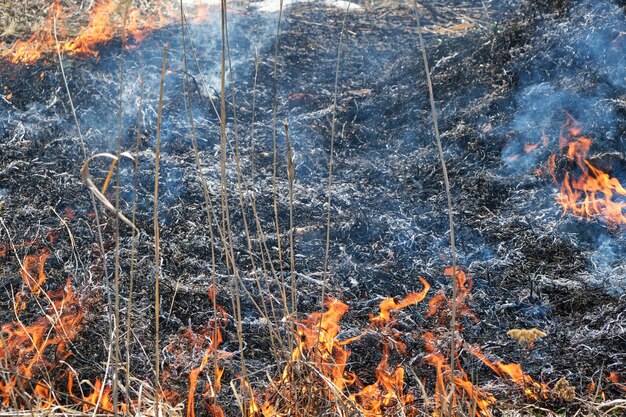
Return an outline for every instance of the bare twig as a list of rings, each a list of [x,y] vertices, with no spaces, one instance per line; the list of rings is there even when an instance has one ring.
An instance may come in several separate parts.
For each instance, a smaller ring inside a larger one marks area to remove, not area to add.
[[[133,229],[136,229],[136,226],[114,206],[98,188],[93,181],[89,172],[89,168],[91,161],[97,158],[108,158],[118,160],[115,155],[108,153],[100,153],[86,159],[81,169],[81,176],[87,187],[91,191],[92,195],[100,201],[105,207],[111,211],[121,220],[126,224]],[[132,155],[126,152],[120,154],[120,156],[128,158],[134,161],[134,159]]]
[[[453,300],[451,309],[450,334],[450,366],[452,371],[450,377],[451,392],[455,393],[455,383],[454,379],[455,369],[456,343],[455,339],[456,327],[457,305],[457,282],[456,271],[457,273],[453,210],[449,178],[439,130],[437,111],[434,98],[433,88],[425,45],[422,34],[420,19],[416,0],[414,0],[419,42],[423,60],[426,79],[428,88],[434,132],[441,165],[447,199],[449,218],[450,244],[452,267],[452,282]]]
[[[126,379],[125,388],[127,393],[130,393],[131,355],[130,343],[132,330],[132,314],[135,270],[135,259],[137,246],[138,234],[136,229],[132,229],[130,258],[129,275],[129,291],[126,312],[126,335],[125,339],[126,357]],[[143,73],[142,69],[140,80],[140,92],[139,107],[136,131],[135,156],[139,154],[140,143],[141,137],[140,133],[141,123],[141,113],[143,105],[144,94]],[[135,160],[133,175],[133,190],[132,213],[132,223],[136,224],[137,203],[138,181],[139,177],[137,160]],[[132,401],[129,401],[129,405],[133,407]],[[136,406],[141,407],[140,403]]]
[[[159,288],[160,254],[160,235],[158,211],[159,180],[160,158],[160,148],[164,89],[164,85],[167,62],[167,43],[163,50],[163,58],[160,85],[156,138],[155,171],[154,200],[154,238],[155,260],[154,272],[155,276],[155,375],[155,381],[154,386],[156,390],[155,399],[155,412],[157,417],[159,416],[160,412],[159,404],[161,391],[160,386],[160,350],[159,346],[160,300]]]

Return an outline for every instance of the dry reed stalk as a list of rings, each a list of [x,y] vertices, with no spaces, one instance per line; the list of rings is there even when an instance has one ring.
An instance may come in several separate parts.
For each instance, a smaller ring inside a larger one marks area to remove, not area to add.
[[[160,89],[158,107],[156,138],[155,169],[154,202],[154,238],[155,260],[154,270],[155,276],[155,359],[155,382],[154,387],[156,391],[155,397],[156,411],[156,417],[160,414],[159,401],[159,397],[161,392],[160,385],[160,356],[159,339],[160,305],[159,282],[160,260],[160,236],[158,210],[159,182],[160,156],[160,150],[163,104],[165,74],[167,65],[167,43],[163,50],[163,57],[160,84]]]
[[[118,411],[119,387],[119,366],[121,354],[120,349],[120,249],[120,230],[119,217],[116,215],[114,223],[114,238],[115,242],[114,269],[114,350],[113,367],[112,396],[114,415],[117,417]],[[124,77],[124,48],[127,42],[126,33],[126,25],[129,4],[127,2],[123,8],[122,31],[122,40],[120,49],[119,90],[119,103],[117,115],[118,126],[117,139],[117,161],[120,161],[122,150],[123,122],[123,109]],[[115,205],[116,213],[120,212],[121,185],[120,170],[120,164],[117,164],[116,177],[116,184]]]
[[[434,98],[433,88],[426,49],[422,34],[420,19],[421,17],[418,11],[417,0],[414,1],[416,17],[418,38],[423,61],[426,80],[428,88],[430,106],[433,123],[434,134],[441,165],[445,188],[449,218],[450,246],[452,265],[452,284],[453,300],[451,309],[450,334],[450,365],[451,369],[450,382],[450,391],[454,396],[455,390],[455,383],[454,378],[456,350],[456,342],[455,338],[457,313],[457,287],[456,283],[457,261],[456,257],[453,209],[449,178],[439,130],[437,110]]]
[[[135,259],[137,247],[138,234],[136,229],[132,229],[130,255],[129,278],[129,292],[127,301],[125,346],[126,350],[126,375],[125,388],[127,395],[130,393],[131,355],[130,341],[132,330],[132,315],[135,267]],[[140,89],[139,106],[136,130],[135,151],[135,162],[133,166],[133,189],[132,212],[131,222],[136,225],[137,202],[138,182],[138,167],[137,158],[139,153],[141,137],[140,133],[141,127],[141,115],[144,97],[143,68],[140,78]],[[129,409],[132,409],[133,403],[129,400]]]
[[[257,283],[257,287],[260,288],[258,284],[260,280],[253,255],[252,242],[251,236],[249,231],[248,220],[245,209],[244,196],[248,194],[247,180],[244,176],[241,168],[239,146],[240,141],[239,136],[238,111],[233,66],[232,68],[231,52],[228,31],[228,22],[226,18],[226,46],[228,61],[228,69],[232,103],[234,143],[234,156],[237,179],[237,186],[239,201],[243,223],[253,275]],[[245,285],[240,286],[244,291],[262,317],[269,323],[269,317],[264,297],[261,292],[262,302],[261,307],[256,301]],[[272,326],[268,326],[272,351],[276,359],[279,359],[278,351],[276,346],[283,346],[282,338],[277,330]],[[254,198],[250,198],[250,203],[253,208],[254,213],[256,213]],[[274,321],[276,319],[274,313]]]
[[[231,291],[234,296],[233,302],[233,314],[236,327],[238,344],[240,353],[241,373],[241,378],[243,382],[247,381],[247,373],[244,350],[244,345],[242,323],[242,312],[241,307],[239,273],[234,252],[230,217],[226,171],[227,149],[226,118],[226,73],[227,45],[228,41],[227,34],[227,0],[221,0],[221,68],[220,85],[221,89],[220,94],[220,132],[221,154],[220,162],[221,182],[221,201],[222,223],[222,236],[224,247],[228,255],[226,257],[226,268],[227,272],[232,271],[232,276]],[[244,402],[246,400],[244,391]]]

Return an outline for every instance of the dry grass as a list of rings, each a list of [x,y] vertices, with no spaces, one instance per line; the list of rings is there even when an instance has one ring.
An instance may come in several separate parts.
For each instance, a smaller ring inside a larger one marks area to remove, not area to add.
[[[0,3],[0,37],[4,41],[11,41],[15,39],[23,39],[27,38],[39,28],[47,17],[54,2],[50,0],[27,0],[23,1],[13,0],[2,0]],[[89,11],[93,6],[95,2],[92,0],[88,1],[74,0],[62,0],[63,9],[69,13],[68,22],[71,22],[67,30],[78,30],[88,21]]]
[[[36,31],[45,21],[54,2],[53,0],[0,0],[0,42],[11,42],[17,39],[26,39]],[[438,9],[437,23],[423,29],[427,32],[450,36],[459,35],[470,29],[489,24],[490,20],[490,14],[487,6],[471,4],[451,7],[435,1],[436,5],[427,7],[426,14],[430,14],[428,9]],[[64,12],[68,13],[67,28],[70,33],[78,30],[85,25],[88,20],[90,11],[98,0],[61,0]],[[389,13],[399,8],[407,7],[407,3],[399,0],[388,0],[366,3],[367,7],[376,9],[383,13]],[[134,5],[138,5],[145,11],[164,0],[130,0]],[[238,3],[249,3],[245,0],[229,1],[229,4]],[[127,1],[119,0],[120,6]],[[172,4],[178,2],[176,0],[172,0]]]
[[[0,6],[0,20],[3,25],[0,29],[1,37],[7,41],[16,38],[25,38],[36,31],[48,14],[48,10],[51,4],[50,0],[30,0],[23,2],[19,2],[15,1],[4,1]],[[337,398],[337,404],[330,403],[324,398],[317,404],[315,395],[305,396],[297,395],[308,390],[315,392],[309,388],[319,386],[321,390],[327,389],[331,391],[335,389],[334,385],[326,382],[323,375],[319,375],[315,367],[311,367],[306,360],[299,360],[288,363],[289,374],[293,379],[294,383],[286,390],[295,393],[295,398],[305,402],[313,411],[310,415],[328,407],[330,414],[335,407],[338,415],[347,415],[352,411],[350,407],[340,402],[341,397],[339,392],[332,396]],[[232,251],[232,238],[230,228],[228,197],[228,191],[225,172],[227,135],[226,124],[226,96],[227,92],[226,67],[228,61],[226,53],[227,47],[225,37],[222,33],[223,41],[221,63],[222,67],[221,94],[221,153],[222,192],[221,197],[221,227],[218,231],[224,247]],[[63,0],[63,5],[70,14],[68,21],[76,27],[67,27],[68,31],[77,30],[87,22],[89,11],[94,5],[94,1]],[[22,412],[0,413],[0,417],[7,415],[54,416],[83,416],[112,415],[106,414],[82,413],[73,408],[53,407]],[[433,31],[443,34],[454,34],[459,33],[481,23],[478,19],[470,18],[468,14],[460,14],[460,20],[451,20],[450,26],[437,26]],[[592,401],[580,400],[595,415],[609,415],[623,411],[626,401],[618,400],[596,405]],[[162,410],[157,414],[175,416],[182,415],[182,410],[178,408],[162,409],[169,406],[164,402],[157,399],[151,403],[144,401],[144,411],[136,413],[140,416],[155,415],[155,408]],[[537,330],[514,329],[509,332],[509,336],[517,340],[531,345],[538,338],[545,336],[544,332]],[[296,303],[295,297],[296,289],[294,284],[291,289],[291,311],[287,301],[287,282],[281,281],[281,292],[284,311],[295,313]],[[566,380],[561,380],[555,388],[559,397],[566,401],[573,401],[576,393]],[[155,270],[157,274],[159,269],[158,220],[157,216],[158,192],[158,182],[155,187],[155,233],[157,237],[155,245]],[[239,297],[240,289],[237,267],[234,261],[235,256],[232,252],[227,254],[227,261],[232,269],[234,293]],[[238,297],[233,305],[237,327],[239,350],[243,352],[243,341],[241,333],[241,309]],[[560,415],[551,411],[532,406],[520,406],[521,411],[508,415],[525,415],[529,414]],[[160,366],[159,361],[158,320],[156,326],[157,339],[155,340],[156,376],[154,385],[158,388]],[[276,164],[277,152],[274,138],[274,205],[276,210],[276,178],[279,174],[276,171]],[[341,45],[340,41],[337,60],[337,71],[335,79],[335,98],[337,94]],[[293,167],[290,167],[287,174],[290,184],[290,199],[293,200]],[[330,176],[328,188],[328,214],[327,227],[330,228],[330,197],[332,184]],[[275,215],[276,231],[280,257],[280,246],[281,239],[278,227],[278,215],[276,211]],[[444,159],[438,132],[436,134],[443,169],[445,173]],[[207,202],[208,223],[211,224],[211,217],[216,217],[212,209]],[[326,259],[323,274],[327,274],[328,243],[329,233],[327,228]],[[430,95],[433,117],[436,113],[432,91],[429,79]],[[156,318],[158,317],[159,305],[159,294],[157,289],[155,301]],[[240,199],[244,194],[242,188],[246,182],[244,177],[238,188]],[[276,126],[278,119],[276,115],[276,104],[274,104],[274,135],[276,137]],[[246,369],[243,355],[241,365],[244,381],[246,378]],[[290,258],[291,276],[295,276],[294,259]],[[294,230],[293,217],[293,212],[290,212],[290,233]],[[267,307],[263,306],[259,311],[264,317],[268,317]],[[142,0],[142,8],[148,8],[153,1]],[[276,396],[278,409],[281,397],[285,393],[277,391]],[[290,234],[290,252],[293,256],[293,236]],[[335,118],[333,113],[332,140],[335,135]],[[197,163],[200,178],[202,181],[201,164],[198,159]],[[278,323],[274,320],[277,329],[271,334],[279,336]],[[452,212],[449,189],[448,188],[449,211]],[[164,82],[165,62],[160,80]],[[289,411],[295,402],[286,402]],[[332,158],[328,167],[332,176]],[[430,74],[429,67],[425,67],[426,74]],[[450,368],[455,369],[453,357],[452,362]],[[243,394],[244,402],[248,401],[245,395],[245,389]],[[164,91],[161,86],[160,102]],[[277,76],[275,66],[274,69],[275,83]],[[454,389],[454,378],[451,383],[453,393]],[[275,61],[279,49],[277,43]],[[279,265],[283,266],[283,261],[279,258]],[[426,57],[426,51],[423,46],[422,51]],[[281,269],[280,278],[285,277]],[[197,159],[198,151],[193,149]],[[451,351],[456,351],[453,343]],[[452,218],[450,228],[453,232]],[[293,211],[293,202],[289,207]],[[453,319],[451,328],[455,328]],[[119,334],[115,339],[119,343]],[[204,189],[205,197],[209,194]],[[248,235],[249,248],[251,240]],[[291,154],[287,158],[291,162]],[[117,213],[117,208],[111,210]],[[158,274],[155,280],[158,284]],[[154,178],[158,178],[158,171]],[[285,125],[286,132],[289,126]],[[255,222],[260,221],[255,217]],[[115,322],[120,322],[118,317]],[[232,106],[236,108],[236,102]],[[453,318],[457,313],[453,312]],[[158,132],[160,133],[160,122]],[[453,299],[457,298],[455,293]],[[275,353],[276,357],[281,356]],[[452,233],[452,243],[454,238]],[[291,346],[288,351],[292,350]]]

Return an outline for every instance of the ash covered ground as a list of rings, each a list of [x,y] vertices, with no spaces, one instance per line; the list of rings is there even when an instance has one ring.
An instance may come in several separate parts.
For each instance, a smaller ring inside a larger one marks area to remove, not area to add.
[[[563,214],[555,199],[558,192],[545,168],[551,154],[559,151],[559,130],[570,113],[593,140],[590,157],[611,169],[611,175],[626,183],[625,143],[626,47],[624,4],[619,1],[502,1],[473,6],[460,1],[421,9],[453,199],[459,262],[473,276],[472,307],[480,322],[464,321],[464,340],[480,346],[490,357],[522,364],[535,379],[551,382],[565,376],[582,391],[602,373],[625,373],[626,272],[624,227],[610,227],[600,220],[586,220]],[[348,10],[339,66],[332,191],[329,276],[326,293],[347,302],[352,307],[345,320],[346,337],[361,329],[382,298],[421,290],[419,276],[426,277],[435,292],[451,285],[441,272],[450,264],[446,198],[435,141],[414,12],[406,6],[365,5]],[[286,9],[278,42],[277,86],[273,67],[277,15],[250,8],[229,15],[229,39],[235,95],[228,91],[228,187],[235,253],[245,287],[258,298],[252,264],[262,265],[251,205],[240,207],[234,149],[237,145],[249,195],[254,195],[265,241],[279,271],[273,202],[274,88],[277,96],[278,210],[284,271],[288,271],[289,190],[283,120],[287,120],[295,159],[294,212],[298,310],[303,314],[319,310],[326,235],[327,183],[332,131],[335,73],[344,9],[306,2]],[[138,137],[138,189],[134,192],[132,164],[122,163],[120,208],[128,218],[136,196],[139,233],[134,320],[138,325],[133,353],[137,375],[150,375],[150,361],[141,350],[153,340],[152,307],[154,284],[152,217],[158,94],[163,44],[169,43],[163,114],[159,211],[162,253],[162,338],[165,342],[187,326],[202,326],[213,314],[206,291],[211,282],[210,235],[191,144],[192,134],[184,97],[181,26],[172,25],[154,33],[130,50],[115,41],[101,47],[99,57],[64,59],[68,84],[88,153],[117,152],[120,65],[123,70],[122,150],[134,152]],[[0,237],[3,244],[26,242],[58,230],[55,243],[39,242],[53,252],[46,265],[51,285],[62,285],[69,275],[77,287],[102,290],[101,310],[92,310],[80,340],[81,353],[71,359],[86,376],[101,375],[106,359],[107,330],[106,295],[113,275],[114,217],[99,205],[109,275],[104,274],[91,202],[79,172],[85,160],[58,64],[52,61],[24,67],[5,63],[0,67],[1,84],[13,97],[0,101],[0,199],[4,224]],[[220,210],[219,78],[221,53],[219,15],[191,27],[187,44],[189,92],[205,179],[218,214]],[[267,331],[249,299],[243,294],[246,358],[254,369],[269,369]],[[11,292],[20,285],[19,266],[10,251],[0,259],[2,321],[11,321]],[[231,313],[232,298],[222,242],[216,242],[219,301]],[[537,327],[549,334],[528,353],[506,335],[507,329]],[[122,225],[122,300],[126,299],[131,241],[130,229]],[[399,325],[406,332],[428,327],[423,304],[404,315]],[[417,336],[406,359],[420,376],[431,371]],[[460,360],[485,384],[496,384],[488,368],[463,352]],[[354,370],[379,360],[366,346],[356,346],[351,359]],[[106,175],[109,162],[93,161],[90,174],[100,182]],[[223,351],[238,352],[233,325],[226,331]],[[249,223],[255,246],[251,257],[243,227],[243,213]],[[475,19],[473,27],[444,32],[441,27],[464,23],[463,16]],[[540,142],[545,133],[547,143],[526,154],[523,146]],[[278,300],[277,283],[269,283],[270,294]],[[65,229],[51,208],[68,221]],[[237,372],[227,367],[226,379]],[[114,186],[106,195],[114,201]]]

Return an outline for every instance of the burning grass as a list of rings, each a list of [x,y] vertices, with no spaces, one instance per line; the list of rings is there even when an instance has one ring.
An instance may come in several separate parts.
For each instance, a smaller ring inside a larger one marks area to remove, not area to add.
[[[334,298],[327,298],[323,313],[313,312],[296,323],[296,346],[282,366],[282,371],[263,389],[252,389],[249,381],[241,376],[234,379],[239,385],[239,406],[247,417],[335,415],[359,415],[368,417],[433,415],[438,416],[459,415],[472,417],[491,416],[500,401],[486,389],[479,387],[462,368],[462,350],[450,353],[446,335],[453,301],[462,316],[474,322],[480,321],[471,308],[471,278],[460,269],[455,279],[458,297],[455,302],[442,291],[429,298],[430,284],[420,277],[423,289],[398,300],[389,297],[380,303],[377,314],[370,315],[370,324],[358,335],[346,338],[341,337],[341,320],[349,310],[348,305]],[[59,290],[47,290],[45,266],[50,251],[43,249],[36,254],[27,256],[22,263],[22,288],[14,300],[15,321],[3,324],[0,354],[3,358],[0,400],[4,407],[11,410],[64,409],[66,413],[113,413],[112,386],[98,378],[92,383],[83,380],[70,365],[73,347],[86,323],[84,313],[97,297],[77,294],[70,280]],[[232,356],[232,352],[222,351],[223,331],[229,327],[227,310],[214,303],[218,316],[200,328],[189,328],[169,341],[165,348],[167,360],[162,377],[159,409],[176,416],[183,408],[187,417],[206,414],[219,417],[225,415],[219,400],[225,368],[224,361]],[[479,349],[463,340],[461,322],[456,328],[457,346],[482,361],[498,376],[507,377],[522,388],[528,401],[545,404],[555,401],[573,402],[576,397],[575,389],[563,378],[552,387],[535,381],[517,364],[489,360]],[[368,335],[369,340],[379,340],[380,359],[374,371],[374,380],[359,375],[360,367],[350,363],[351,347]],[[423,360],[434,368],[434,379],[407,378],[407,365],[401,364],[411,355],[405,342],[420,334],[424,349]],[[397,322],[402,310],[428,299],[429,328],[415,328],[409,333],[397,330]],[[147,393],[138,397],[128,396],[116,411],[122,414],[153,415],[156,402]],[[43,310],[27,325],[20,317],[33,303]],[[626,391],[618,374],[607,375],[606,382]],[[509,332],[514,338],[521,334],[546,335],[536,329],[526,330],[515,329]],[[452,371],[449,360],[451,354],[455,355],[456,370]],[[208,298],[216,304],[216,292],[210,288]],[[187,379],[183,392],[180,385],[169,381]],[[525,341],[538,337],[519,337]],[[445,274],[451,278],[451,268]]]
[[[296,165],[285,121],[287,183],[281,183],[279,152],[274,134],[272,187],[258,189],[241,173],[236,94],[232,98],[232,120],[227,116],[226,57],[223,52],[221,77],[220,158],[219,204],[208,188],[196,143],[193,113],[190,121],[198,173],[206,203],[187,220],[194,236],[204,233],[196,218],[206,215],[210,239],[192,249],[205,255],[201,275],[210,269],[211,278],[202,277],[199,291],[190,291],[182,281],[159,272],[173,264],[182,267],[187,260],[164,250],[167,265],[143,263],[141,289],[120,287],[118,274],[127,270],[119,244],[127,236],[119,214],[120,194],[113,196],[112,189],[123,190],[124,184],[111,184],[117,166],[111,165],[101,190],[95,185],[97,168],[87,174],[89,188],[107,207],[103,214],[94,203],[88,219],[107,239],[96,244],[89,278],[97,281],[97,289],[84,288],[65,276],[49,283],[45,267],[56,250],[54,242],[35,241],[0,249],[0,255],[8,266],[19,249],[30,253],[18,261],[19,291],[10,302],[14,319],[0,326],[0,402],[8,413],[22,412],[154,416],[158,415],[274,417],[293,416],[388,416],[483,417],[499,415],[504,410],[525,408],[552,415],[550,410],[587,411],[608,415],[621,412],[625,403],[604,393],[626,392],[623,373],[602,374],[586,393],[564,378],[543,381],[543,373],[526,363],[536,349],[555,343],[553,335],[536,328],[496,328],[490,333],[519,342],[521,360],[516,363],[499,359],[490,343],[471,331],[483,324],[484,311],[474,309],[474,281],[467,269],[448,267],[441,277],[410,279],[408,287],[418,287],[418,291],[381,300],[365,322],[339,286],[331,286],[327,272],[329,242],[321,281],[296,272],[293,214],[300,186],[295,179]],[[176,19],[170,10],[150,19],[132,7],[121,13],[115,2],[102,1],[93,8],[88,23],[73,31],[61,4],[56,2],[43,26],[27,41],[4,45],[3,57],[14,63],[29,64],[58,52],[51,25],[56,25],[62,55],[98,57],[100,47],[127,32],[133,43]],[[615,228],[623,219],[622,185],[588,159],[591,141],[571,118],[560,135],[564,163],[558,167],[554,155],[549,171],[561,190],[557,201],[565,212],[587,219],[598,218]],[[82,349],[93,348],[87,336],[100,326],[107,358],[87,370]],[[129,270],[134,271],[136,232],[141,236],[144,251],[153,247],[133,213],[125,218],[133,233]],[[275,219],[262,222],[255,204],[267,195],[272,200]],[[317,106],[317,97],[307,93],[288,94],[295,107]],[[233,230],[229,210],[240,203],[245,232]],[[523,153],[534,156],[550,144],[546,134],[541,141],[523,145]],[[332,190],[332,176],[328,181],[327,236],[330,241]],[[107,272],[106,252],[116,243],[114,273]],[[158,230],[159,197],[157,172],[154,199],[154,228]],[[157,291],[151,301],[154,278],[168,290],[166,304]],[[351,90],[350,101],[371,95],[374,89]],[[382,269],[393,269],[397,254],[388,250]],[[453,34],[469,30],[480,22],[451,25]],[[289,227],[280,231],[279,212],[290,212]],[[192,107],[185,83],[182,101],[166,103]],[[160,83],[177,74],[163,63]],[[161,88],[157,133],[160,138],[164,94]],[[236,169],[229,167],[228,148],[234,146]],[[291,201],[279,207],[284,184]],[[273,114],[276,127],[278,103],[263,110]],[[229,200],[235,177],[237,182],[236,202]],[[135,170],[133,196],[139,192],[139,181]],[[314,291],[305,291],[306,281],[318,285]],[[108,305],[98,318],[90,311]],[[321,289],[321,297],[300,300]],[[430,291],[437,281],[443,282],[441,291]],[[339,112],[336,95],[331,113]],[[120,315],[127,314],[128,324],[121,324]],[[431,25],[431,33],[447,33]],[[119,347],[124,332],[128,345]],[[338,88],[339,57],[334,88]],[[180,299],[185,290],[195,295]],[[341,145],[348,147],[342,130]],[[257,331],[250,331],[253,316]],[[137,133],[137,151],[142,138]],[[279,82],[275,66],[274,83]],[[235,123],[232,133],[226,126]]]
[[[26,256],[21,266],[21,272],[24,287],[15,297],[13,302],[15,321],[0,326],[1,337],[0,355],[3,359],[3,377],[0,383],[0,400],[3,405],[14,409],[31,408],[35,405],[50,407],[59,403],[51,381],[65,380],[67,385],[64,395],[73,397],[74,374],[64,363],[71,355],[71,348],[78,335],[84,319],[84,312],[91,302],[87,296],[82,297],[78,295],[69,278],[64,286],[55,290],[42,291],[46,278],[44,267],[50,252],[44,248],[39,254]],[[38,316],[27,323],[20,317],[29,305],[35,305],[40,311]]]
[[[555,183],[560,186],[560,194],[557,198],[557,202],[562,206],[564,216],[570,212],[574,215],[589,220],[599,218],[610,226],[615,227],[626,224],[626,217],[624,213],[626,206],[626,190],[617,178],[611,177],[610,174],[597,167],[588,157],[589,152],[593,142],[589,136],[583,135],[582,126],[575,120],[570,115],[561,130],[559,141],[559,147],[563,152],[566,159],[567,167],[560,182],[557,177],[556,170],[557,153],[551,156],[549,166],[549,172]]]
[[[141,41],[151,32],[176,22],[180,17],[170,1],[157,0],[146,2],[107,0],[96,1],[90,10],[81,12],[80,4],[68,7],[66,3],[59,0],[51,4],[45,2],[43,9],[47,9],[48,13],[39,27],[25,27],[19,34],[15,17],[5,17],[9,23],[1,37],[29,34],[28,39],[18,39],[11,43],[0,42],[0,58],[10,61],[15,64],[32,64],[44,58],[48,59],[57,52],[57,40],[59,52],[71,56],[99,56],[98,48],[114,39],[125,37],[129,41],[128,48]],[[208,11],[208,6],[199,0],[197,4],[198,13],[196,19],[201,22]],[[33,2],[26,2],[27,6],[34,7]],[[82,23],[87,14],[86,24]]]

